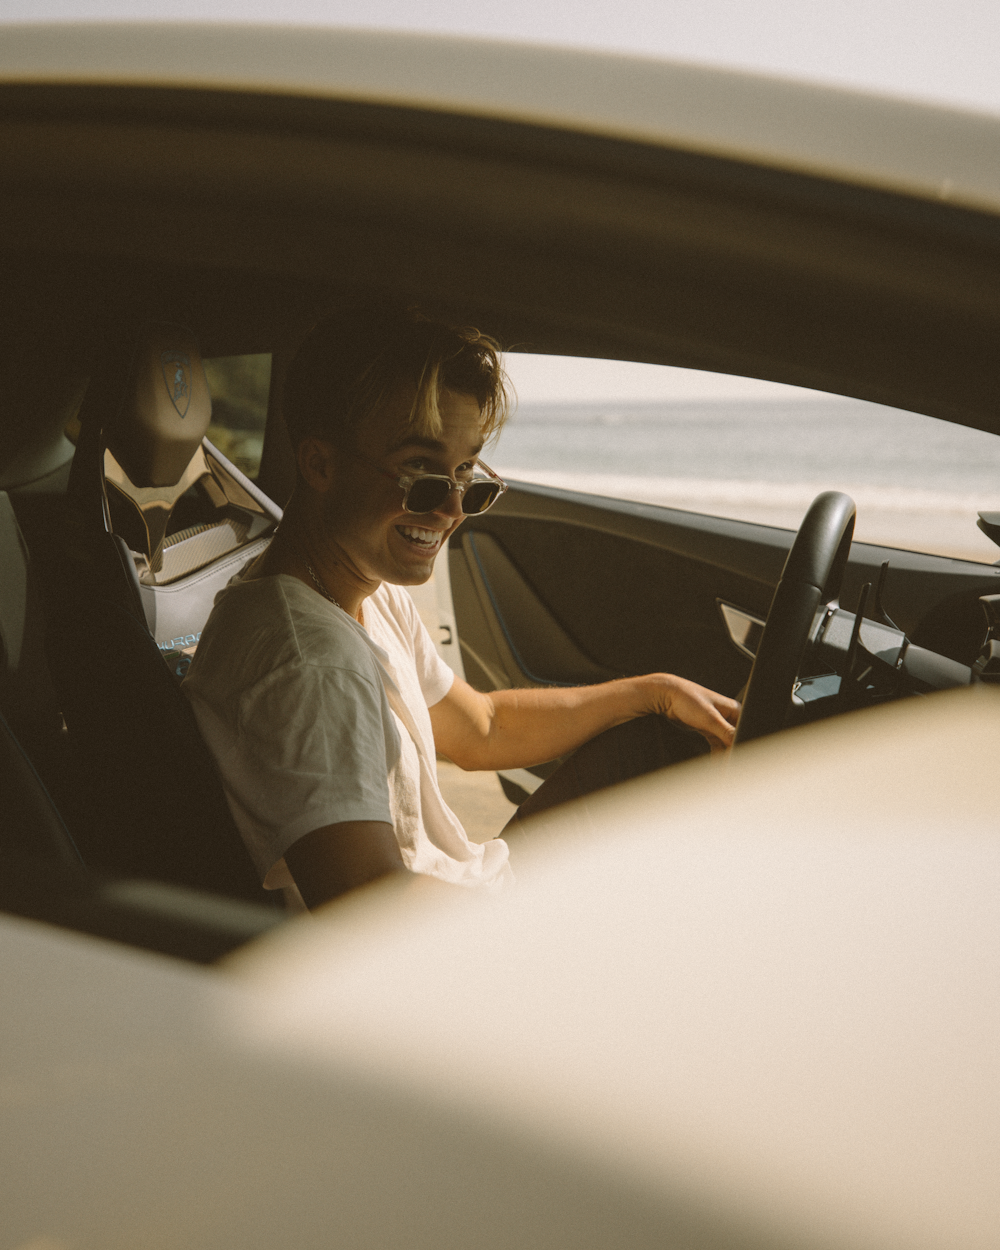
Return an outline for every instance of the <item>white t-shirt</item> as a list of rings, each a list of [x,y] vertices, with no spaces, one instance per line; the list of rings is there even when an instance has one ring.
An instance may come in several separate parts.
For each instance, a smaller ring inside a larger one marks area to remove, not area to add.
[[[440,658],[405,589],[384,584],[363,603],[365,627],[293,576],[281,575],[233,582],[217,597],[184,686],[202,733],[220,769],[231,810],[267,889],[292,884],[283,854],[299,838],[317,828],[346,821],[383,821],[393,825],[406,867],[456,884],[498,886],[510,878],[507,844],[498,838],[483,845],[473,844],[440,793],[429,708],[446,695],[455,676]]]

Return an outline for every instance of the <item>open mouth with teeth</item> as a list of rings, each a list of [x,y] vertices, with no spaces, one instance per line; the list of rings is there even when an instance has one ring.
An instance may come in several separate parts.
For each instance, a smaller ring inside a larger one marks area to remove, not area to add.
[[[396,526],[396,530],[410,545],[418,549],[429,553],[434,551],[439,547],[444,535],[442,531],[434,530],[411,526]]]

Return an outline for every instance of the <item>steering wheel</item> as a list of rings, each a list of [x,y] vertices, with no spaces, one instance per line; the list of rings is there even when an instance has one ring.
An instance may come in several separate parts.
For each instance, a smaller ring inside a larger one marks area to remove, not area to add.
[[[856,512],[855,502],[845,493],[830,491],[819,494],[805,515],[782,570],[756,654],[735,735],[735,744],[768,735],[782,728],[808,637],[819,605],[838,599],[853,535]]]

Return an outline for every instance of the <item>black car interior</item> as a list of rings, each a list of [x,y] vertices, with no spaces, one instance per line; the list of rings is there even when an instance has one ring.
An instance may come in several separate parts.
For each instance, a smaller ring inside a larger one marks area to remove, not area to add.
[[[42,858],[50,862],[62,827],[61,881],[88,915],[106,910],[108,881],[159,882],[158,906],[169,886],[252,903],[239,917],[236,939],[245,940],[249,915],[253,932],[280,919],[279,898],[263,891],[230,815],[218,777],[179,685],[217,592],[238,569],[263,551],[280,516],[279,510],[204,438],[212,408],[196,343],[184,327],[154,323],[127,334],[89,381],[80,409],[66,425],[77,441],[71,462],[13,495],[0,494],[0,552],[3,558],[3,707],[34,776],[33,812],[39,809],[38,792],[48,793],[53,810]],[[11,775],[9,794],[24,790],[27,781],[15,751],[4,762]],[[178,924],[164,926],[159,919],[150,931],[176,946]],[[205,951],[221,955],[220,936],[208,922]]]
[[[129,880],[101,873],[85,864],[47,789],[6,721],[0,716],[0,781],[4,800],[0,815],[0,841],[4,856],[4,871],[0,878],[0,907],[4,912],[196,963],[211,963],[269,930],[281,918],[273,909],[150,880]]]
[[[266,546],[294,480],[281,414],[281,374],[302,332],[325,308],[376,292],[485,329],[519,350],[637,360],[743,374],[859,397],[999,433],[994,361],[1000,326],[1000,222],[987,212],[724,158],[517,123],[354,103],[201,91],[20,85],[0,88],[2,238],[0,476],[0,757],[7,808],[1,849],[6,909],[192,958],[214,958],[282,917],[258,884],[178,682],[219,588]],[[720,603],[765,621],[794,536],[787,530],[517,483],[490,512],[466,521],[447,556],[466,675],[478,688],[599,681],[616,674],[667,668],[734,695],[747,683],[752,659],[733,644]],[[880,620],[871,591],[906,641],[970,671],[984,638],[981,596],[997,593],[1000,567],[855,543],[843,573],[840,603],[823,625],[827,653],[856,657]],[[253,482],[205,439],[210,402],[199,357],[271,352],[273,368],[263,459]],[[906,694],[949,683],[933,666]]]
[[[182,327],[163,324],[141,328],[107,370],[90,381],[78,418],[79,432],[65,495],[65,533],[49,533],[46,551],[47,659],[86,792],[86,809],[101,811],[100,823],[83,822],[78,836],[88,862],[119,876],[148,877],[264,902],[263,894],[231,818],[217,776],[178,684],[217,593],[235,572],[262,552],[281,512],[205,440],[212,405],[195,339]],[[81,630],[98,644],[81,651],[77,643]]]

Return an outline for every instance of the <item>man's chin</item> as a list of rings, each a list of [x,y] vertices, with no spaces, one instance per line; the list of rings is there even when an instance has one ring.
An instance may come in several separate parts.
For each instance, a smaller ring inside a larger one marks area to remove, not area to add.
[[[398,546],[396,541],[390,541],[387,554],[390,558],[389,562],[394,566],[391,574],[385,576],[381,579],[400,586],[421,585],[427,582],[433,574],[435,561],[446,549],[452,531],[448,531],[443,534],[441,540],[431,551],[423,552],[414,544],[407,541],[398,531],[393,537],[403,546]]]
[[[425,560],[415,561],[406,568],[397,568],[390,574],[384,576],[382,580],[396,585],[407,586],[424,585],[431,577],[434,570],[434,563],[442,548],[433,555],[428,556]]]

